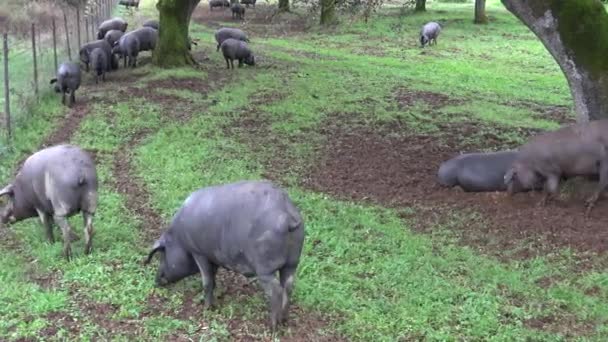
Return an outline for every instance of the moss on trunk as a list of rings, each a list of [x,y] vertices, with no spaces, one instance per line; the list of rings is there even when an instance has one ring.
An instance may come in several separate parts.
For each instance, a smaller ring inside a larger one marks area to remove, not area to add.
[[[278,7],[280,12],[289,12],[290,10],[289,0],[279,0],[279,2]]]
[[[553,15],[557,18],[559,34],[565,46],[572,51],[577,64],[583,65],[590,70],[593,76],[598,77],[601,75],[605,76],[608,71],[608,14],[605,9],[603,4],[598,0],[588,0],[564,1],[552,0]]]
[[[474,23],[479,24],[484,24],[488,23],[488,18],[486,14],[486,0],[475,0],[475,14]]]
[[[199,0],[159,0],[156,6],[159,12],[159,39],[153,54],[153,63],[159,66],[167,68],[172,67],[176,67],[195,63],[188,49],[188,32],[191,15]]]
[[[416,4],[415,9],[416,12],[421,12],[426,11],[426,0],[416,0]]]
[[[608,60],[606,56],[608,52],[608,14],[600,0],[501,0],[506,8],[514,14],[536,34],[557,62],[568,80],[579,122],[603,118],[608,118]]]
[[[321,13],[320,24],[322,25],[326,25],[333,24],[336,22],[335,11],[335,0],[321,0]]]

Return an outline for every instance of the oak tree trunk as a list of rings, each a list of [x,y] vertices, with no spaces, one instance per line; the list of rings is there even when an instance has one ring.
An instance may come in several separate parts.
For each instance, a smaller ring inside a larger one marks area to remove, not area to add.
[[[608,118],[608,57],[608,15],[600,0],[573,0],[569,1],[551,0],[501,0],[505,7],[517,17],[534,32],[555,59],[566,77],[570,88],[579,122],[603,118]]]
[[[290,11],[289,2],[289,0],[279,0],[279,4],[278,5],[279,11],[283,12],[287,12]]]
[[[415,9],[416,12],[426,11],[425,4],[426,6],[426,0],[416,0],[416,4]]]
[[[475,0],[475,16],[474,23],[479,24],[485,24],[489,21],[488,20],[486,13],[486,0]]]
[[[153,63],[161,67],[176,67],[195,63],[188,49],[188,33],[191,16],[193,12],[200,0],[159,0],[156,6],[159,12],[159,38],[155,49],[153,53]]]
[[[320,24],[323,25],[327,25],[332,24],[336,22],[335,11],[335,0],[321,0],[321,13]]]

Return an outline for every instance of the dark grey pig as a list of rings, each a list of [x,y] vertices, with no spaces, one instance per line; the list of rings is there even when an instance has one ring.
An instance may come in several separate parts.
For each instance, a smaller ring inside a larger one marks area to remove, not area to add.
[[[107,32],[104,38],[110,45],[110,46],[114,46],[114,43],[118,41],[122,36],[125,33],[119,30],[111,30]]]
[[[163,286],[177,281],[190,274],[193,262],[197,265],[202,277],[204,292],[204,308],[210,308],[214,302],[213,293],[215,286],[215,276],[219,266],[250,277],[256,276],[269,299],[271,328],[275,330],[278,324],[286,321],[288,314],[288,303],[301,253],[304,239],[304,224],[299,212],[290,199],[286,192],[267,181],[242,181],[236,183],[212,186],[197,190],[190,195],[174,217],[170,226],[155,243],[146,261],[148,264],[156,251],[162,251],[160,264],[156,278],[157,285]],[[279,280],[274,276],[278,270]]]
[[[234,20],[235,18],[238,19],[242,20],[244,19],[245,11],[245,7],[244,7],[238,3],[234,3],[231,7],[232,17]]]
[[[255,60],[254,56],[252,52],[249,48],[246,42],[238,40],[231,38],[224,41],[221,45],[222,52],[227,64],[227,68],[230,69],[231,66],[234,70],[233,60],[238,60],[238,67],[241,67],[243,63],[253,66],[255,65]]]
[[[505,175],[504,179],[509,194],[514,194],[539,182],[544,183],[545,195],[539,204],[546,205],[549,199],[558,192],[560,180],[579,176],[591,179],[600,179],[596,192],[586,201],[586,214],[587,216],[608,184],[608,120],[604,120],[597,120],[582,124],[569,125],[552,132],[548,132],[537,136],[521,147],[517,157]]]
[[[112,53],[119,56],[124,59],[124,65],[125,69],[128,65],[132,67],[136,67],[136,62],[140,49],[140,44],[138,39],[136,35],[130,34],[130,32],[122,36],[119,41],[115,43]]]
[[[124,35],[135,35],[139,42],[139,51],[151,51],[155,49],[156,44],[158,40],[158,31],[150,27],[143,27],[129,32]]]
[[[214,7],[230,7],[230,2],[227,0],[210,0],[209,3],[210,11],[212,11]]]
[[[217,44],[216,51],[219,51],[221,44],[227,39],[231,38],[247,42],[250,42],[247,36],[242,30],[234,28],[220,28],[215,33],[215,37]]]
[[[466,192],[505,191],[507,187],[504,182],[504,176],[517,156],[517,151],[500,151],[502,152],[484,153],[474,153],[462,154],[442,163],[438,172],[438,180],[441,185],[449,187],[459,186]]]
[[[78,64],[71,62],[63,62],[59,67],[56,74],[56,78],[50,79],[50,84],[55,84],[54,89],[58,93],[62,93],[62,104],[65,104],[65,94],[70,92],[70,102],[69,106],[75,103],[75,92],[79,87],[81,83],[81,72],[80,67]]]
[[[13,223],[29,218],[38,216],[45,228],[47,237],[50,242],[54,242],[52,224],[53,220],[61,229],[64,243],[63,254],[69,261],[72,255],[70,243],[72,231],[67,219],[80,211],[83,215],[85,228],[85,254],[89,254],[92,247],[92,237],[94,232],[92,222],[97,206],[98,196],[97,192],[98,184],[95,165],[89,154],[78,147],[70,145],[58,145],[38,151],[27,158],[12,182],[0,191],[0,197],[6,196],[8,200],[6,205],[0,209],[0,220],[2,224]]]
[[[255,8],[256,0],[241,0],[240,3],[246,5],[247,9],[248,8],[250,4],[254,6],[252,7]]]
[[[105,81],[105,74],[109,67],[109,62],[107,58],[106,53],[100,48],[96,48],[92,50],[90,55],[92,68],[95,76],[95,83],[98,84],[99,78],[101,75],[102,80]]]
[[[437,41],[436,40],[439,35],[441,31],[441,27],[438,23],[434,22],[429,22],[423,26],[420,32],[420,43],[422,48],[427,44],[431,45],[433,41],[436,45]]]
[[[112,46],[104,39],[100,39],[94,41],[83,44],[80,49],[79,52],[80,61],[85,65],[85,69],[88,73],[89,69],[90,59],[90,54],[93,49],[97,48],[101,48],[106,54],[107,58],[110,62],[108,71],[117,67],[116,62],[112,60]]]
[[[142,24],[142,27],[149,27],[154,29],[157,30],[159,29],[159,21],[155,19],[150,19],[146,21]]]
[[[118,30],[124,32],[126,32],[129,23],[120,18],[116,17],[111,19],[106,20],[101,23],[98,29],[97,35],[97,39],[103,39],[108,31],[113,30]]]

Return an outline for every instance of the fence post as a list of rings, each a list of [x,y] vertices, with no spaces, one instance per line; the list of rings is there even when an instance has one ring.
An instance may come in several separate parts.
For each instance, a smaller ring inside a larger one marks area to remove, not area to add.
[[[58,67],[57,52],[57,43],[56,28],[56,24],[55,19],[53,16],[52,23],[53,43],[54,63],[55,68],[54,70],[56,71]]]
[[[81,45],[82,47],[81,34],[80,15],[80,7],[81,6],[77,5],[76,10],[77,28],[77,35],[78,47],[79,49]]]
[[[3,37],[3,44],[4,66],[4,82],[5,104],[6,127],[7,129],[7,139],[10,143],[12,137],[11,126],[10,104],[9,83],[8,57],[8,34],[4,32]]]
[[[64,26],[65,30],[67,47],[68,57],[70,61],[72,60],[71,55],[70,43],[69,39],[68,22],[66,14],[64,8],[63,12],[64,22]]]
[[[37,101],[38,99],[39,92],[38,85],[38,77],[37,58],[36,49],[35,28],[35,23],[32,23],[31,27],[32,39],[33,64],[34,72],[33,74],[34,78],[34,90]]]
[[[88,16],[85,15],[85,26],[86,38],[86,42],[89,42],[90,41],[89,36],[89,29],[88,20]]]

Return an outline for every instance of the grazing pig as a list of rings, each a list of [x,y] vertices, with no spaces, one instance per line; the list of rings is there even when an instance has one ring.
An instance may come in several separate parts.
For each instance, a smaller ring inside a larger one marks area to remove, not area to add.
[[[230,7],[230,2],[227,0],[210,0],[209,3],[210,11],[212,11],[214,7]]]
[[[56,223],[62,230],[64,244],[63,251],[64,256],[69,260],[72,256],[70,243],[72,231],[67,219],[80,211],[83,215],[85,228],[85,255],[90,253],[92,246],[93,227],[92,222],[97,206],[97,194],[98,182],[94,162],[88,153],[78,147],[70,145],[57,145],[38,151],[27,158],[12,182],[0,191],[0,197],[7,196],[8,202],[0,211],[0,220],[2,224],[13,223],[32,217],[38,216],[45,228],[47,237],[50,242],[54,242],[52,222]]]
[[[119,30],[111,30],[107,32],[104,38],[110,45],[110,46],[114,46],[114,43],[118,41],[122,36],[125,33]]]
[[[234,28],[220,28],[215,33],[215,37],[217,44],[216,51],[219,51],[221,44],[227,39],[231,38],[247,42],[250,42],[247,36],[242,30]]]
[[[108,64],[110,68],[106,71],[110,71],[110,69],[115,69],[117,66],[115,62],[112,57],[112,48],[110,44],[104,39],[99,39],[101,40],[97,40],[83,44],[79,51],[80,61],[85,65],[85,69],[88,73],[89,69],[90,59],[90,54],[93,49],[97,48],[101,48],[106,54],[107,59],[111,62]]]
[[[119,3],[117,4],[125,6],[125,8],[133,7],[138,8],[139,6],[139,0],[119,0]]]
[[[190,195],[174,217],[170,226],[154,244],[145,263],[149,263],[156,251],[163,251],[156,278],[157,285],[162,286],[175,282],[191,274],[192,264],[196,264],[201,273],[204,291],[204,307],[209,309],[214,303],[215,276],[219,266],[250,277],[257,277],[270,301],[270,320],[273,331],[278,324],[287,321],[289,299],[301,253],[304,239],[304,224],[299,212],[285,192],[268,181],[242,181],[236,183],[212,186],[197,190]],[[279,280],[273,275],[279,271]]]
[[[103,81],[105,81],[105,72],[109,69],[108,60],[105,52],[100,48],[96,48],[91,51],[90,57],[91,55],[91,62],[94,74],[95,74],[95,83],[98,84],[99,77],[101,76]]]
[[[155,19],[150,19],[146,21],[142,24],[142,27],[149,27],[154,29],[157,30],[159,29],[159,21]]]
[[[139,42],[139,51],[151,51],[155,49],[156,44],[158,40],[158,31],[150,27],[143,27],[129,32],[124,35],[135,35]]]
[[[428,43],[430,46],[433,41],[436,45],[437,41],[436,40],[441,31],[441,27],[438,23],[434,22],[429,22],[423,26],[420,32],[420,39],[421,47],[423,47]]]
[[[438,172],[438,180],[441,185],[449,187],[459,186],[466,192],[506,191],[506,187],[504,180],[504,176],[517,156],[517,151],[500,151],[502,152],[484,153],[474,153],[462,154],[442,163]]]
[[[582,124],[576,124],[563,127],[555,131],[542,134],[533,138],[519,149],[519,154],[505,175],[504,180],[510,195],[530,187],[539,181],[544,184],[545,194],[539,205],[546,205],[549,199],[558,192],[560,180],[580,176],[590,179],[600,179],[596,192],[586,201],[586,214],[587,216],[608,184],[608,120],[596,120]]]
[[[250,4],[254,6],[252,7],[255,8],[256,0],[241,0],[240,3],[246,5],[247,9],[248,8]]]
[[[245,7],[244,7],[238,3],[234,3],[231,8],[232,16],[233,19],[238,19],[242,20],[244,19],[245,11]]]
[[[112,53],[117,55],[124,59],[124,66],[126,69],[127,65],[128,65],[134,68],[136,67],[136,62],[140,49],[140,44],[137,36],[133,34],[128,33],[123,36],[119,41],[115,43]]]
[[[113,30],[118,30],[126,33],[127,26],[128,28],[128,23],[120,18],[116,17],[111,19],[106,20],[101,23],[98,29],[97,35],[97,39],[103,39],[108,31]]]
[[[50,79],[50,84],[55,84],[54,89],[56,93],[62,93],[62,104],[65,104],[65,94],[70,92],[70,102],[69,107],[75,103],[75,92],[79,87],[81,83],[81,72],[80,67],[78,64],[71,62],[63,62],[59,67],[56,74],[56,78]]]
[[[253,66],[255,65],[255,60],[254,56],[252,52],[249,48],[246,42],[238,40],[231,38],[224,41],[221,45],[222,52],[227,64],[227,69],[234,68],[233,61],[238,59],[238,67],[240,68],[243,63]]]

